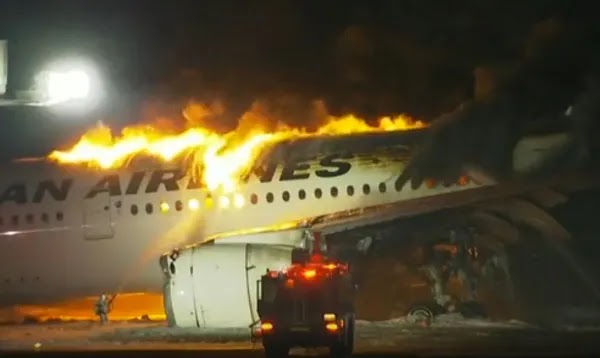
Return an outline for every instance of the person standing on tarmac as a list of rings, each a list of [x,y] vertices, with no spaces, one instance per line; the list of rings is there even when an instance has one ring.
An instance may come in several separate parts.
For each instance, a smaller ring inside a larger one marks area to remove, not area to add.
[[[95,308],[95,312],[99,319],[102,324],[108,323],[108,314],[110,313],[113,300],[114,300],[115,296],[109,298],[104,292],[100,297],[96,303]]]

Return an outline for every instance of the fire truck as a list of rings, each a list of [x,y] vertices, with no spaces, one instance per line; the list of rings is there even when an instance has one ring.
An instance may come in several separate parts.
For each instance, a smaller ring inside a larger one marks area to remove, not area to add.
[[[283,270],[266,272],[257,283],[257,312],[260,320],[252,327],[252,339],[260,338],[267,358],[276,357],[287,357],[292,347],[329,347],[330,356],[338,358],[351,356],[353,350],[355,319],[353,302],[355,289],[348,265],[327,259],[319,252],[310,253],[302,249],[295,249],[292,255],[292,265]]]

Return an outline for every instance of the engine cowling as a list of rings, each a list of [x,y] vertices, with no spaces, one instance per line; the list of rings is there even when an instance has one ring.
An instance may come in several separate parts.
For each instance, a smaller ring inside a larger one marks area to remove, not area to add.
[[[294,245],[286,245],[234,243],[221,244],[213,243],[189,247],[179,251],[177,256],[167,255],[161,257],[161,264],[165,277],[163,292],[164,306],[169,326],[184,327],[219,328],[248,328],[250,324],[258,320],[256,309],[257,282],[267,269],[278,270],[291,264],[291,253]]]

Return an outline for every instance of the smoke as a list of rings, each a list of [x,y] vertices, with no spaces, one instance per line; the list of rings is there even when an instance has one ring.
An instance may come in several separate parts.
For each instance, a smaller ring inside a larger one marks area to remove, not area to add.
[[[475,169],[499,180],[512,177],[512,151],[519,137],[541,130],[561,129],[571,132],[571,143],[563,151],[548,159],[537,174],[551,173],[560,168],[574,168],[585,164],[598,153],[595,137],[600,119],[600,91],[598,69],[591,65],[592,54],[585,48],[580,48],[586,37],[579,28],[556,17],[541,21],[533,26],[529,35],[525,38],[520,57],[501,63],[479,67],[475,72],[477,79],[475,83],[476,95],[474,99],[463,103],[454,110],[435,119],[428,137],[416,152],[401,178],[401,182],[411,181],[417,187],[425,177],[452,182],[461,174]],[[563,113],[570,107],[569,117]]]
[[[46,58],[49,47],[57,53],[72,45],[81,51],[81,43],[89,43],[90,57],[97,59],[105,71],[107,82],[115,83],[115,97],[106,111],[89,120],[123,118],[113,122],[136,121],[147,118],[156,119],[155,112],[165,112],[162,118],[182,117],[180,110],[190,98],[203,103],[219,101],[224,109],[220,116],[202,119],[219,129],[230,128],[257,101],[292,125],[312,126],[312,103],[317,99],[324,101],[330,114],[354,113],[362,118],[371,119],[385,115],[407,114],[420,119],[433,120],[480,95],[511,85],[503,92],[510,93],[513,109],[504,113],[517,113],[517,117],[537,117],[562,110],[572,103],[563,93],[573,93],[582,86],[576,79],[582,67],[594,62],[593,56],[586,56],[598,46],[589,28],[595,26],[594,11],[568,1],[533,0],[525,2],[484,3],[477,1],[462,1],[458,3],[385,1],[377,2],[350,2],[342,6],[321,2],[288,2],[270,1],[243,3],[223,0],[218,2],[179,1],[175,4],[148,4],[138,1],[125,4],[108,1],[97,4],[55,3],[51,6],[40,3],[6,7],[0,16],[0,24],[11,24],[14,63]],[[37,146],[47,140],[36,125],[26,126],[15,120],[2,139],[35,136]],[[127,108],[139,104],[127,94],[132,92],[145,98],[169,96],[170,105],[145,105],[140,114]],[[51,127],[48,136],[61,136],[70,124]],[[27,144],[24,155],[35,155]],[[582,14],[589,14],[589,19],[580,20]],[[62,137],[53,142],[66,142]]]
[[[195,127],[207,128],[220,133],[227,133],[234,130],[240,133],[249,133],[254,131],[271,132],[291,128],[313,131],[323,126],[331,119],[351,114],[353,113],[342,113],[338,116],[332,113],[325,102],[319,99],[305,99],[300,96],[286,95],[257,99],[244,108],[231,108],[220,99],[214,98],[208,101],[192,100],[180,104],[179,108],[168,105],[162,106],[154,102],[145,106],[144,114],[141,116],[140,123],[150,123],[155,127],[166,132],[170,129],[185,129]],[[374,124],[378,118],[370,118],[365,120]]]

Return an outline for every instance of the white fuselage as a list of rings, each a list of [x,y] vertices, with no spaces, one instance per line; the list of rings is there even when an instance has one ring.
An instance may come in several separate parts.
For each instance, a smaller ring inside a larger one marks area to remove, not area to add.
[[[413,190],[408,182],[403,188],[396,188],[395,182],[402,170],[407,155],[383,156],[353,156],[325,153],[310,160],[293,163],[279,162],[273,172],[262,175],[251,174],[235,193],[222,194],[197,188],[186,178],[177,181],[169,180],[181,172],[170,167],[144,170],[132,168],[108,171],[91,170],[42,162],[15,164],[0,175],[0,304],[31,303],[94,295],[104,292],[161,292],[162,277],[158,261],[160,254],[183,245],[202,241],[210,235],[251,228],[269,226],[334,212],[423,197],[429,197],[460,190],[466,190],[493,183],[467,183],[429,188],[425,185]],[[169,204],[166,213],[160,210],[161,203]],[[200,204],[196,211],[190,208],[190,202]]]

